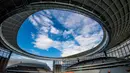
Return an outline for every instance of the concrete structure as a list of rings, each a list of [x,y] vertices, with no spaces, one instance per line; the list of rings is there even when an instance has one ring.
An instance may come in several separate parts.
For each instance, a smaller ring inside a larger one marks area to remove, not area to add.
[[[130,0],[1,0],[0,3],[0,42],[1,40],[0,46],[5,49],[9,50],[10,52],[14,52],[22,55],[27,56],[38,59],[43,59],[53,60],[57,62],[56,64],[60,64],[62,66],[62,70],[64,70],[68,67],[79,62],[91,60],[96,58],[105,57],[114,57],[126,60],[127,61],[129,61],[130,51]],[[84,14],[88,15],[92,18],[96,20],[100,23],[104,30],[104,38],[102,42],[96,47],[88,51],[67,57],[59,58],[57,58],[43,57],[31,54],[22,50],[17,44],[16,39],[19,28],[24,20],[25,19],[30,15],[33,13],[43,9],[47,9],[49,8],[61,8],[74,10]],[[6,63],[2,63],[6,60],[2,61],[3,59],[2,57],[0,60],[1,61],[3,62],[1,63],[6,65]],[[3,70],[3,65],[1,65],[2,68],[0,68],[1,69]],[[7,59],[8,60],[9,59],[9,55]],[[120,71],[121,72],[125,73],[126,72]],[[103,72],[105,71],[103,70],[102,70]]]

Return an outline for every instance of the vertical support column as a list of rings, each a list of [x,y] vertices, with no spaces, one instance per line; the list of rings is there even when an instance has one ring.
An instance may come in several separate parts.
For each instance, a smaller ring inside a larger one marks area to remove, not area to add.
[[[80,62],[79,59],[80,58],[77,58],[78,64]]]
[[[9,60],[12,53],[12,52],[2,47],[0,47],[0,73],[4,73],[4,72]]]
[[[4,58],[2,56],[0,59],[0,72],[3,72],[3,62]]]
[[[4,72],[7,65],[12,54],[11,50],[8,56],[8,57],[4,63],[4,68],[3,66],[4,70],[3,68]]]
[[[105,57],[108,57],[106,51],[104,51]]]
[[[56,73],[61,73],[62,65],[61,65],[59,60],[54,60],[53,65],[53,72]]]
[[[55,61],[56,60],[53,60],[53,73],[56,73],[54,72],[55,70],[54,71],[55,67],[54,69]]]

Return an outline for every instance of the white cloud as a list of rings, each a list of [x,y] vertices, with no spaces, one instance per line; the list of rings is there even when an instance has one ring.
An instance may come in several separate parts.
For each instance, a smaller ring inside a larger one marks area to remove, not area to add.
[[[35,42],[33,42],[34,46],[35,47],[41,49],[46,50],[52,45],[53,41],[54,40],[49,39],[47,36],[43,35],[38,35],[38,36],[35,40]]]
[[[81,46],[79,46],[75,45],[75,42],[73,41],[67,41],[62,43],[62,47],[64,48],[62,51],[62,52],[61,56],[63,57],[76,54],[82,51],[81,47],[80,49]]]
[[[30,22],[35,26],[38,26],[38,24],[32,15],[29,17]]]
[[[52,13],[48,10],[45,10],[45,12],[49,15]]]
[[[68,31],[65,30],[63,33],[64,36],[68,36],[66,35],[71,34],[73,35],[73,33],[74,33],[72,29]]]
[[[35,34],[31,32],[32,39],[36,38],[35,37]]]
[[[93,43],[98,40],[96,37],[88,37],[86,38],[82,36],[79,36],[75,38],[80,44],[82,46],[87,46]]]
[[[84,18],[84,16],[82,15],[77,14],[73,13],[75,14],[71,14],[67,19],[64,24],[66,24],[64,26],[68,28],[74,28],[78,27],[82,25],[81,22]]]
[[[52,46],[57,49],[61,51],[62,51],[62,45],[61,47],[62,43],[57,41],[53,41],[53,42]]]
[[[40,52],[37,51],[33,49],[30,49],[30,52],[33,54],[41,56],[39,55],[41,55]]]
[[[40,10],[40,14],[36,13],[38,14],[36,15],[37,14],[29,16],[29,19],[32,24],[37,28],[39,29],[40,28],[44,26],[45,28],[45,26],[48,27],[52,25],[53,23],[49,18],[44,15],[43,16],[43,12],[42,14]]]
[[[82,30],[79,32],[84,35],[89,35],[90,32],[95,32],[97,29],[97,27],[95,27],[95,24],[97,24],[97,22],[93,22],[93,23],[90,24],[90,22],[88,25],[84,26]]]
[[[51,26],[51,33],[58,34],[59,32],[60,31],[55,28],[56,27]]]
[[[49,32],[49,29],[51,28],[47,27],[41,27],[40,29],[40,33],[46,32],[45,33]]]
[[[77,46],[73,47],[75,48],[67,48],[63,49],[61,56],[63,57],[76,54],[79,53],[79,49],[78,51],[79,47]]]
[[[39,16],[40,20],[39,23],[45,26],[49,26],[53,24],[53,23],[48,17],[44,16]],[[45,24],[46,23],[48,24]]]
[[[80,46],[75,45],[73,41],[71,42],[69,41],[64,43],[62,47],[64,48],[62,51],[61,57],[62,56],[63,57],[76,54],[90,49],[95,45],[97,44],[95,42],[89,43],[89,41],[84,41],[84,39],[80,39],[82,40],[79,40]],[[87,44],[86,45],[86,43],[87,43]]]
[[[33,17],[36,22],[39,23],[41,22],[41,20],[39,16],[34,15]],[[35,24],[34,23],[34,25],[35,25]],[[39,24],[38,23],[38,25],[39,25]]]

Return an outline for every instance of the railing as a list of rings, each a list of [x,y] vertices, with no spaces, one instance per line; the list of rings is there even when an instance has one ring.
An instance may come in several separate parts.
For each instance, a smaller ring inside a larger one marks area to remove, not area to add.
[[[130,40],[128,40],[124,42],[117,46],[112,48],[107,51],[106,52],[108,57],[112,57],[123,58],[128,59],[130,55]]]

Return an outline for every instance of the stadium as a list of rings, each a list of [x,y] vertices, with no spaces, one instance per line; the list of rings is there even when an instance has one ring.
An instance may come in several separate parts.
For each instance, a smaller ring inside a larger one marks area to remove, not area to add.
[[[0,3],[0,72],[3,73],[117,73],[115,72],[122,73],[130,73],[130,65],[129,61],[130,55],[130,23],[129,25],[130,19],[130,1],[128,0],[70,0],[7,0],[1,0]],[[14,64],[9,65],[12,59]],[[40,64],[38,64],[38,61],[43,62]],[[34,60],[36,62],[29,63]],[[50,60],[51,62],[51,69],[50,66]],[[20,61],[17,64],[16,61]],[[24,62],[28,60],[28,62]]]

